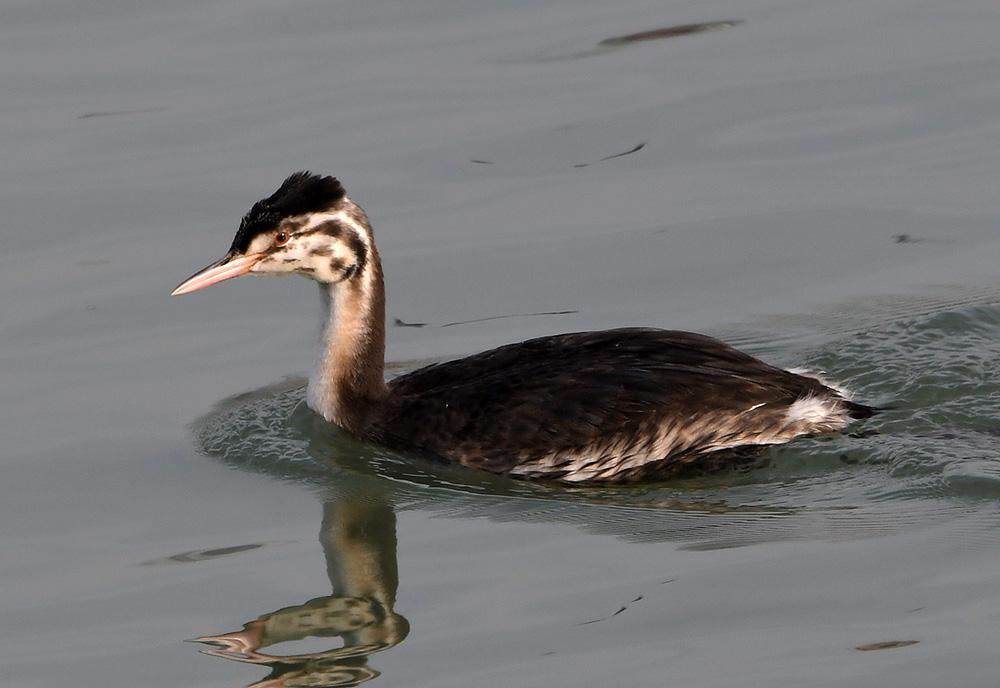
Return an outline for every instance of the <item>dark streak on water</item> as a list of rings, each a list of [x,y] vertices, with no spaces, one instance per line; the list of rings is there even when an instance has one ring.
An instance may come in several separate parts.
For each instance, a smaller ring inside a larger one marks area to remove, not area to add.
[[[177,563],[193,563],[226,557],[256,550],[275,543],[252,543],[248,544],[236,545],[207,549],[188,551],[170,555],[166,557],[145,562],[141,565],[147,566]]]
[[[920,641],[914,640],[904,640],[900,641],[885,641],[859,646],[854,649],[861,651],[874,651],[907,647],[917,644]]]
[[[166,111],[167,107],[154,107],[150,108],[127,110],[105,111],[90,112],[79,116],[79,119],[85,119],[124,116],[142,114],[148,114]]]
[[[640,151],[646,144],[644,143],[640,143],[631,149],[623,152],[606,156],[600,159],[601,161],[605,161],[626,156]],[[576,168],[581,168],[588,167],[591,163],[581,163],[573,165]]]
[[[709,32],[736,27],[746,22],[740,20],[725,20],[673,26],[608,38],[601,41],[593,48],[531,58],[526,59],[530,62],[551,62],[563,60],[572,60],[599,56],[612,51],[628,47],[636,44]]]
[[[599,44],[600,46],[613,47],[620,47],[635,43],[683,36],[735,27],[745,22],[738,20],[725,20],[684,25],[680,25],[635,33],[603,40]]]

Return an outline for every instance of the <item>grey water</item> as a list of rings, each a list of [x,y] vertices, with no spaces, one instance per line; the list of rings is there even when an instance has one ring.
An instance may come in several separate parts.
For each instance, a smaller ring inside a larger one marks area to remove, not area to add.
[[[924,2],[513,2],[75,3],[11,1],[0,7],[0,124],[3,249],[0,262],[0,675],[3,686],[199,685],[564,686],[994,686],[1000,657],[1000,47],[1000,6],[985,0],[948,4]],[[737,465],[667,483],[606,488],[527,483],[428,462],[358,442],[319,421],[302,401],[316,340],[317,295],[306,279],[240,280],[174,299],[172,287],[225,252],[243,212],[299,168],[338,176],[372,219],[387,275],[390,374],[539,334],[632,325],[704,330],[779,365],[816,368],[886,411],[842,436],[800,440]]]

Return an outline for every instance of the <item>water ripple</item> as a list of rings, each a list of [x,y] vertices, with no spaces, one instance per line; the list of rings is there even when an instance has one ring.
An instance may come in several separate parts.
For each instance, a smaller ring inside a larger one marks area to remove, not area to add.
[[[817,330],[827,332],[821,345],[805,349],[787,339],[775,356],[830,373],[856,391],[858,396],[890,407],[851,435],[805,439],[766,451],[754,463],[664,484],[623,487],[572,487],[516,481],[450,465],[439,465],[363,443],[326,424],[305,406],[302,380],[294,380],[225,401],[195,427],[204,454],[235,466],[336,491],[352,479],[366,479],[384,485],[396,507],[426,509],[455,517],[486,516],[493,519],[575,523],[589,530],[633,540],[681,540],[691,548],[729,547],[779,539],[835,539],[871,537],[933,526],[979,510],[995,525],[1000,499],[1000,366],[1000,307],[970,302],[949,310],[920,313],[902,306],[903,318],[866,324],[856,316],[849,331],[830,336],[837,322],[827,320],[806,339],[813,342]]]

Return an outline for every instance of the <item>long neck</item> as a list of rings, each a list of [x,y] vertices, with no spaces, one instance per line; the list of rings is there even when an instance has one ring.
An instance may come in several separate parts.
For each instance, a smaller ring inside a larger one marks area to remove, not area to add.
[[[387,393],[384,376],[385,322],[385,292],[381,264],[377,251],[372,244],[365,265],[359,275],[335,284],[319,284],[326,318],[322,338],[320,355],[309,381],[308,396],[310,406],[324,417],[351,432],[360,435],[379,411]]]

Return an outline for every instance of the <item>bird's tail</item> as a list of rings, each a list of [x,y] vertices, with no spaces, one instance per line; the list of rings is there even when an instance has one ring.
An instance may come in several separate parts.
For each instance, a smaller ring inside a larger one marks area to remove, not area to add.
[[[849,416],[854,420],[866,419],[876,415],[886,410],[886,407],[877,407],[856,402],[844,399],[842,403],[847,410]]]

